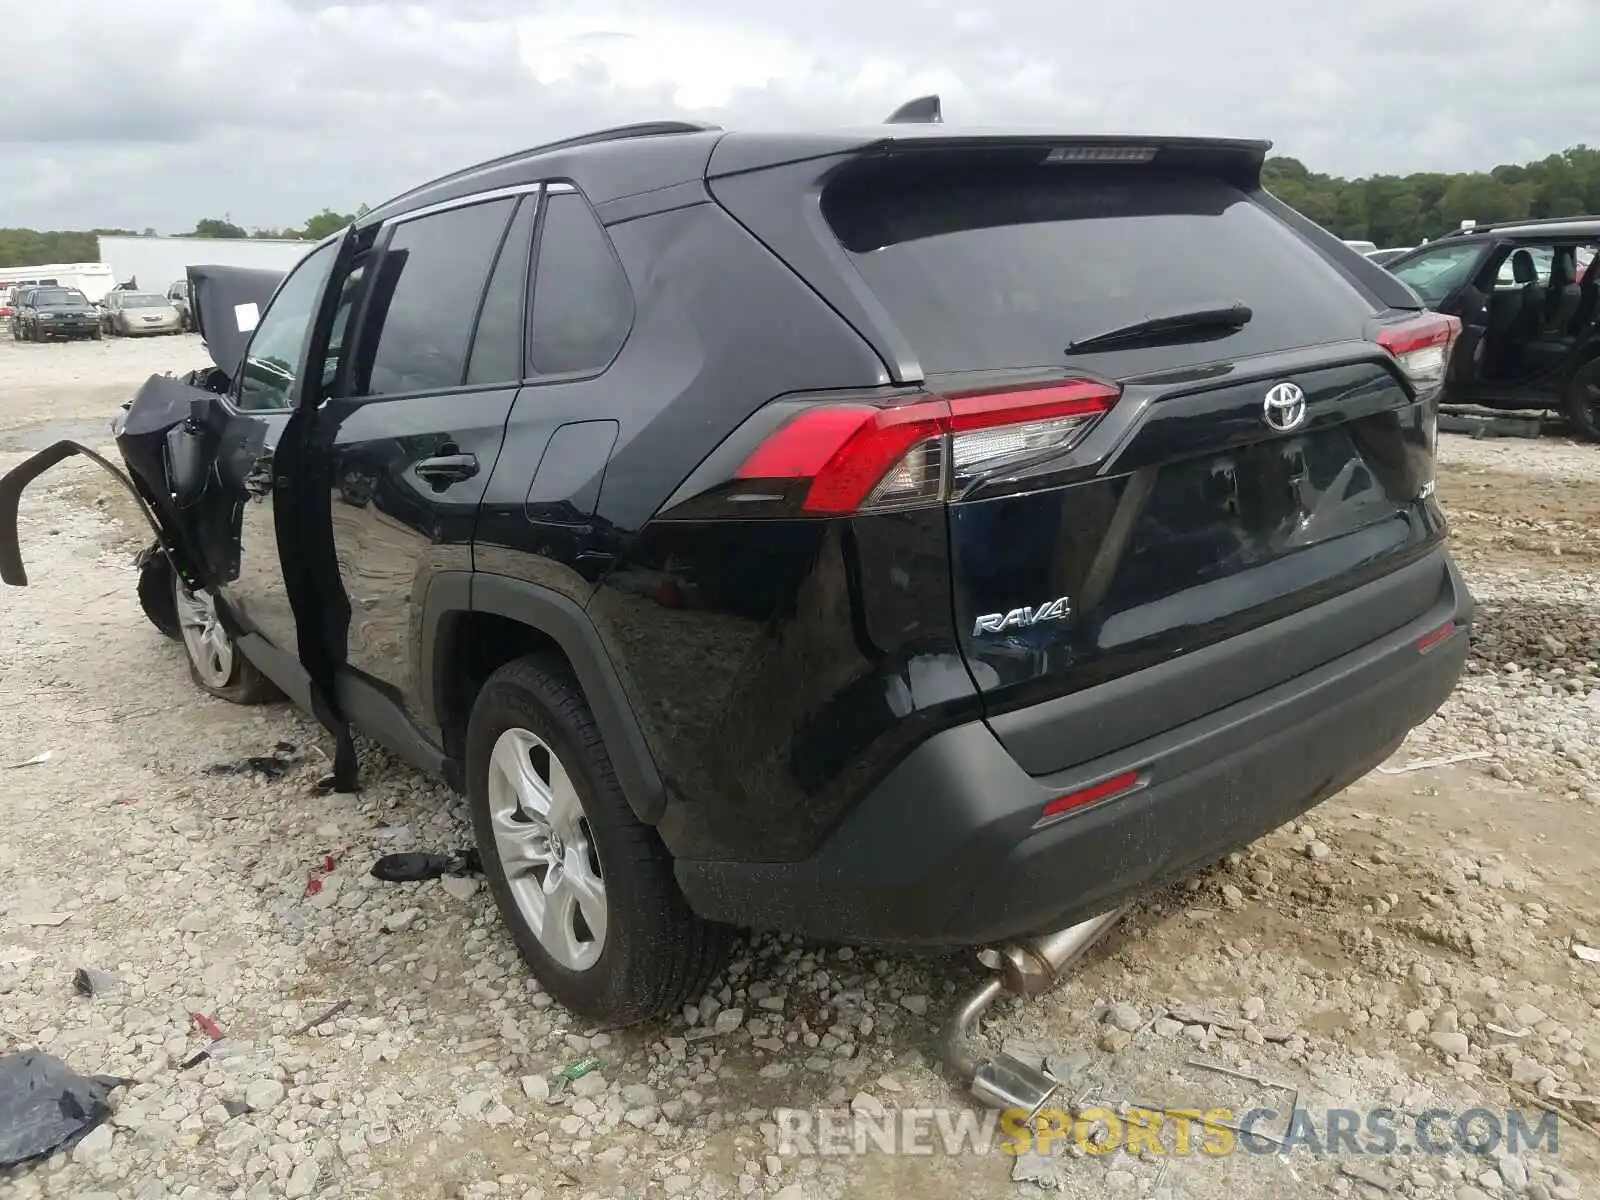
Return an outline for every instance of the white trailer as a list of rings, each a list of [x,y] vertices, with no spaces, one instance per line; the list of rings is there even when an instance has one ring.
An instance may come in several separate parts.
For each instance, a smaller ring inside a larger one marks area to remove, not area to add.
[[[292,240],[103,235],[97,238],[100,262],[109,267],[115,286],[132,282],[139,291],[164,293],[171,284],[185,279],[187,267],[194,265],[218,265],[273,269],[288,272],[316,243]]]
[[[15,287],[38,284],[78,288],[90,302],[99,302],[114,287],[115,281],[111,271],[102,263],[72,263],[0,268],[0,302],[4,302]]]

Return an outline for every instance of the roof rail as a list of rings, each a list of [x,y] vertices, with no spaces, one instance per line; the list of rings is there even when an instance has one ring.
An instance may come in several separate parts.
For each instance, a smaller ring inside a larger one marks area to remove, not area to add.
[[[589,145],[635,138],[720,131],[721,127],[711,123],[687,121],[655,121],[638,123],[599,130],[519,150],[455,171],[420,184],[373,207],[371,211],[376,212],[435,187],[538,154],[573,149]]]
[[[1600,223],[1600,215],[1589,214],[1560,217],[1531,217],[1488,222],[1481,222],[1451,230],[1440,235],[1435,241],[1492,231],[1518,228],[1522,227],[1590,223]]]

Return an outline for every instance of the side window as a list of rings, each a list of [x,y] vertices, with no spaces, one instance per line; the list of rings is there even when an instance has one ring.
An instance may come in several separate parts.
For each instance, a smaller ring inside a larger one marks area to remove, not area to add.
[[[378,395],[440,390],[460,386],[464,380],[471,333],[492,263],[516,200],[509,198],[450,210],[400,223],[394,230],[378,264],[369,321],[363,323],[363,336],[372,354],[365,392]]]
[[[633,302],[627,278],[604,230],[581,195],[567,191],[549,196],[539,239],[532,310],[531,362],[534,373],[554,375],[600,371],[610,364],[626,338],[633,320]]]
[[[467,374],[467,384],[506,383],[522,379],[526,305],[525,293],[534,223],[538,205],[536,196],[523,199],[502,245],[484,300],[474,336]]]
[[[1419,294],[1427,304],[1436,304],[1471,278],[1474,267],[1483,253],[1483,245],[1479,243],[1444,247],[1423,253],[1391,268],[1392,272]]]
[[[1575,262],[1577,277],[1580,282],[1600,282],[1600,247],[1593,243],[1580,244],[1576,249]]]
[[[281,285],[262,316],[245,353],[238,389],[236,404],[243,411],[273,411],[289,407],[296,373],[309,335],[316,300],[332,268],[339,243],[332,242],[312,252],[295,267]]]
[[[1537,276],[1537,281],[1540,285],[1548,286],[1554,252],[1551,246],[1521,246],[1508,251],[1498,270],[1496,278],[1496,290],[1507,290],[1522,286],[1516,279],[1513,262],[1518,250],[1526,250],[1532,258]]]
[[[341,294],[333,319],[324,365],[322,385],[325,390],[336,386],[344,348],[348,342],[356,303],[359,296],[365,271],[365,262],[357,261],[340,285]]]

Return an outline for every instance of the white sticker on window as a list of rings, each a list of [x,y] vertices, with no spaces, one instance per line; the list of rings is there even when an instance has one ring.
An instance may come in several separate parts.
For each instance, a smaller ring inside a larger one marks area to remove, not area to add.
[[[236,305],[234,309],[237,327],[240,332],[250,332],[255,329],[259,321],[259,307],[255,302]]]

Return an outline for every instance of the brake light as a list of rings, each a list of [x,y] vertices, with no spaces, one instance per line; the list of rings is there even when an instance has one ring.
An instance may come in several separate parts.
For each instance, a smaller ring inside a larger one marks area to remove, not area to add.
[[[927,398],[885,408],[861,404],[824,404],[802,411],[756,447],[734,474],[741,479],[810,479],[802,508],[817,514],[838,514],[896,508],[960,498],[978,479],[999,470],[1064,452],[1078,443],[1120,396],[1118,389],[1095,381],[1072,381]]]
[[[1443,383],[1450,352],[1462,326],[1458,318],[1445,314],[1427,313],[1413,319],[1385,327],[1377,335],[1377,342],[1391,354],[1411,381],[1421,387],[1435,387]]]

